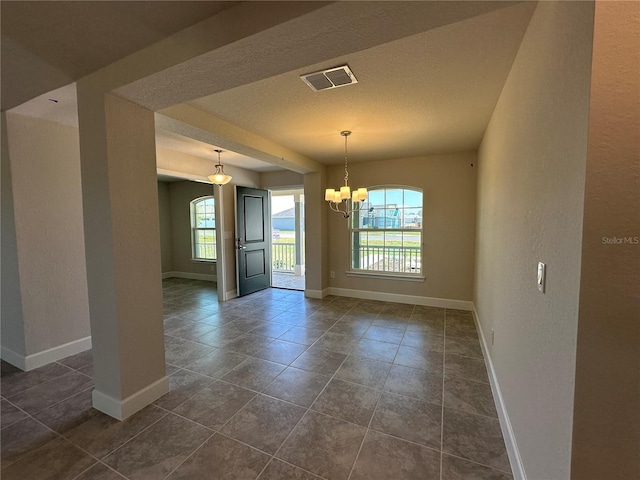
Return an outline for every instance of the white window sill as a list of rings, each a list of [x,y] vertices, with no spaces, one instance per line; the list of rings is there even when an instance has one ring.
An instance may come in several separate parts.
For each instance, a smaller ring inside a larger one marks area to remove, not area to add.
[[[194,263],[210,263],[214,264],[217,263],[217,260],[211,259],[203,259],[193,258],[190,260]]]
[[[426,277],[418,275],[414,275],[402,273],[383,272],[375,271],[358,271],[350,270],[345,272],[346,276],[353,277],[357,277],[376,278],[383,279],[398,280],[418,282],[424,282]]]

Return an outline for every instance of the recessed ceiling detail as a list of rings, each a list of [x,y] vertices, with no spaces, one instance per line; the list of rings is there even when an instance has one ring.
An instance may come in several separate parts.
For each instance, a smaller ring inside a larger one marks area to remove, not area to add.
[[[348,66],[344,64],[344,66],[337,67],[317,72],[301,75],[300,78],[314,91],[319,91],[336,88],[357,83],[358,82],[355,76]]]

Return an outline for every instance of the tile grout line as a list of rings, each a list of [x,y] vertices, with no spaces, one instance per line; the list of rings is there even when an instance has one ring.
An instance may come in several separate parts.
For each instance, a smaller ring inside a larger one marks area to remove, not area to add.
[[[348,480],[350,479],[354,471],[365,441],[371,430],[371,426],[383,393],[381,391],[381,394],[377,401],[365,431],[365,433],[361,442],[358,450],[355,457],[347,479]]]
[[[304,471],[320,479],[324,480],[328,480],[327,478],[312,472],[306,469],[293,464],[293,463],[287,461],[280,458],[275,458],[275,456],[268,462],[267,467],[274,459],[279,461],[296,468]],[[262,472],[258,475],[260,475],[264,472]],[[266,466],[265,469],[266,471]]]
[[[273,398],[280,401],[294,405],[300,408],[306,408],[306,410],[303,414],[300,419],[292,429],[289,433],[276,452],[271,457],[263,469],[258,475],[262,475],[262,474],[267,467],[273,460],[292,434],[304,417],[311,411],[316,411],[312,409],[313,405],[317,402],[318,398],[325,392],[330,382],[336,379],[337,372],[343,367],[345,362],[350,358],[359,358],[353,355],[352,350],[346,353],[342,352],[336,352],[339,353],[345,354],[345,357],[333,374],[329,379],[323,388],[309,407],[303,407],[292,402],[289,402],[285,400],[279,399],[276,397],[272,397],[261,392],[256,391],[251,389],[246,389],[255,393],[252,399],[248,402],[223,424],[222,428],[226,425],[237,415],[242,411],[246,409],[248,404],[258,395],[264,395],[269,398]],[[156,405],[153,406],[160,409],[166,412],[163,416],[153,423],[139,432],[130,439],[118,447],[111,451],[102,458],[105,458],[112,454],[117,450],[123,447],[153,426],[164,418],[165,418],[170,414],[183,418],[188,421],[192,422],[198,425],[202,425],[197,422],[177,414],[167,408]],[[387,392],[381,389],[380,391],[380,395],[377,400],[367,427],[365,434],[361,443],[360,448],[356,457],[349,476],[351,476],[363,445],[366,437],[370,431],[378,431],[376,430],[370,429],[378,407],[383,395],[386,393],[397,395],[409,398],[414,398],[407,395],[392,393],[394,392]],[[310,345],[304,345],[306,348],[300,355],[287,364],[282,364],[285,368],[273,380],[266,385],[269,385],[282,375],[282,374],[288,367],[294,368],[298,368],[291,366],[295,361],[312,347],[317,345],[320,337]],[[327,325],[322,326],[323,336],[328,332],[340,321],[350,312],[353,312],[353,310],[357,304],[357,301],[354,305],[349,308],[329,326],[326,329]],[[210,384],[202,388],[197,391],[191,396],[174,408],[178,407],[191,399],[203,390],[208,387],[219,381],[223,383],[234,385],[236,385],[221,378],[209,377],[204,375],[213,381]],[[202,426],[213,432],[203,443],[203,444],[197,447],[188,458],[190,458],[197,451],[201,449],[203,445],[217,433],[228,438],[232,438],[218,431],[204,425]],[[313,328],[313,325],[309,325],[303,320],[295,324],[284,324],[289,326],[289,331],[293,328],[297,327],[304,328]],[[399,349],[402,345],[402,339],[399,345],[394,342],[385,342],[390,344],[398,345],[398,349],[395,354],[393,359],[390,364],[390,368],[386,375],[385,382],[388,377],[390,373],[391,368],[394,364],[395,360],[398,355]],[[362,425],[354,424],[356,423],[346,421],[332,415],[320,412],[316,412],[325,416],[349,423],[362,427]],[[89,467],[89,469],[99,463],[103,465],[111,470],[114,470],[107,465],[101,460],[95,457],[89,453],[91,457],[96,459],[96,463]],[[45,408],[50,408],[71,398],[81,393],[80,391],[79,393],[70,396],[50,406]],[[368,388],[378,389],[374,387],[370,387],[369,385],[363,385],[347,380],[341,380],[354,385],[362,386]],[[233,440],[238,442],[251,448],[261,451],[261,450],[244,443],[244,442],[234,439]],[[176,367],[180,370],[181,369],[197,374],[197,372],[193,372],[187,368],[188,366],[181,367]],[[404,338],[408,330],[408,326],[405,326],[402,337]],[[319,317],[319,319],[323,321],[327,319],[335,320],[329,317],[323,317]],[[54,431],[55,434],[69,441],[66,437]],[[189,339],[184,339],[185,341],[193,343],[200,343]],[[441,428],[441,449],[443,444],[442,431],[443,425]],[[185,462],[180,462],[182,463],[167,475],[171,475],[177,468]],[[274,323],[271,319],[267,319],[264,323]],[[311,313],[310,317],[311,316],[321,310],[321,308]],[[423,445],[413,442],[406,440],[404,440],[410,443],[415,443],[416,445],[423,446]],[[278,459],[290,465],[295,465],[288,462],[284,460]],[[259,359],[259,357],[255,357],[252,355],[248,355],[249,358],[254,358]],[[382,314],[382,310],[375,315],[378,317]],[[373,326],[375,321],[368,326],[367,330]],[[72,367],[67,367],[74,371],[80,371]],[[444,396],[444,374],[443,376],[443,398]],[[411,312],[415,311],[416,306],[414,304]],[[212,330],[219,328],[216,326],[212,326]],[[308,472],[306,469],[296,466],[296,467]],[[366,333],[365,332],[362,336],[358,337],[361,340]],[[223,349],[221,347],[213,346],[216,349]],[[309,371],[308,372],[313,374],[317,374],[317,372]],[[321,349],[331,352],[335,350]],[[25,412],[27,416],[31,417],[33,416]],[[333,302],[327,302],[326,306],[329,305]],[[444,400],[441,408],[444,409]],[[386,325],[377,325],[380,327],[384,327]],[[374,361],[380,361],[375,359],[368,359]],[[282,336],[287,333],[283,332],[280,336]],[[408,322],[409,324],[411,320],[409,316]],[[444,359],[445,353],[443,349],[443,357]],[[443,361],[443,369],[445,368],[445,364]],[[442,463],[442,451],[441,453],[441,465]],[[247,387],[238,386],[243,389]],[[190,363],[198,361],[197,359]],[[77,446],[71,442],[70,442],[72,445]],[[423,401],[422,399],[418,399],[419,401]],[[7,400],[12,406],[13,404]],[[425,448],[433,448],[427,446]],[[296,305],[297,303],[290,302]],[[260,327],[255,327],[254,330],[258,328]],[[242,332],[245,334],[249,332]],[[478,463],[473,461],[472,461],[472,463]],[[269,455],[266,451],[265,454]],[[308,473],[315,475],[311,472]],[[389,302],[385,302],[385,306],[386,304]],[[182,338],[181,336],[176,338]],[[464,413],[470,413],[469,411]],[[46,425],[44,426],[49,429]],[[293,306],[289,308],[294,308]],[[336,311],[341,311],[340,309]],[[208,345],[207,343],[203,345]],[[362,358],[367,358],[366,356]],[[279,361],[275,363],[280,363]],[[430,403],[429,401],[425,403]],[[441,418],[442,420],[443,412]],[[492,416],[488,418],[493,418]],[[395,438],[400,438],[399,436]],[[242,361],[240,365],[243,363]],[[237,368],[237,366],[233,368]],[[266,386],[262,389],[266,388]],[[395,436],[389,435],[393,437]]]
[[[121,448],[128,444],[144,432],[146,431],[166,417],[168,414],[166,413],[157,420],[153,422],[129,439],[117,447],[111,450],[107,453],[101,457],[90,453],[93,457],[101,461],[114,453]],[[66,437],[65,438],[71,443],[77,446],[76,444]],[[78,446],[79,449],[83,447]],[[123,420],[122,422],[127,420]]]
[[[387,373],[387,379],[386,377],[379,397],[374,408],[370,419],[367,426],[365,433],[361,442],[348,476],[346,480],[350,479],[354,471],[363,447],[366,439],[369,434],[371,430],[371,425],[375,416],[378,407],[384,393],[384,388],[392,367],[391,367]],[[397,349],[391,364],[393,366],[394,363],[399,351],[399,345]],[[379,313],[375,316],[378,317]],[[385,306],[386,304],[389,302],[385,302]],[[404,339],[404,332],[403,337]]]
[[[181,370],[184,370],[190,373],[201,376],[213,381],[205,386],[199,389],[194,393],[182,402],[177,405],[171,410],[155,403],[155,401],[151,403],[150,405],[161,408],[165,410],[171,411],[176,408],[177,408],[185,403],[190,400],[205,389],[212,385],[217,379],[191,371],[185,368],[181,367],[177,371],[170,374],[172,375],[167,375],[167,378],[177,373]],[[170,390],[167,394],[171,392]],[[156,400],[160,400],[161,396],[160,398]]]
[[[93,382],[93,378],[72,368],[65,365],[60,364],[57,362],[52,362],[60,365],[64,367],[69,369],[69,371],[61,375],[39,383],[19,392],[13,394],[9,397],[2,396],[5,400],[9,400],[19,395],[21,395],[35,388],[41,387],[41,386],[61,379],[65,377],[74,373],[77,373],[85,377],[90,378]],[[48,408],[46,407],[40,410]],[[69,398],[68,396],[64,399]],[[27,373],[26,371],[22,373]]]
[[[219,379],[214,379],[214,382],[210,386],[219,381],[224,383],[242,388],[255,393],[254,397],[250,400],[233,415],[218,429],[214,429],[200,423],[177,414],[172,411],[162,407],[156,406],[158,407],[166,411],[167,411],[167,415],[170,413],[185,419],[202,426],[208,429],[213,431],[213,434],[205,440],[202,445],[196,448],[192,454],[173,470],[167,475],[170,475],[193,455],[198,450],[212,437],[217,434],[224,436],[247,446],[253,448],[266,454],[271,456],[270,460],[267,463],[263,469],[258,475],[258,478],[267,467],[278,452],[298,425],[304,416],[310,411],[310,407],[303,407],[294,403],[274,397],[267,395],[252,389],[249,389],[222,379],[223,378],[217,378]],[[226,425],[237,415],[247,407],[247,405],[257,397],[257,395],[264,395],[270,398],[273,398],[279,401],[283,401],[284,402],[300,408],[305,408],[306,410],[296,424],[292,429],[287,436],[283,441],[280,446],[272,456],[269,453],[259,449],[227,435],[226,435],[220,431]],[[265,388],[278,378],[297,358],[303,354],[320,339],[317,339],[313,344],[307,347],[307,349],[303,352],[290,363],[286,365],[282,372],[264,387]],[[328,380],[327,385],[331,381],[348,356],[347,355],[332,377]],[[250,358],[258,358],[247,355],[248,358],[246,359],[237,366],[230,370],[231,371],[241,365]],[[189,400],[194,397],[192,396],[184,402],[173,408],[176,408]],[[316,398],[326,389],[326,385]],[[199,393],[207,387],[205,387],[197,392]],[[191,371],[184,367],[183,367],[186,371]],[[316,373],[315,371],[310,373]],[[308,471],[306,470],[302,468],[302,470]],[[337,322],[339,319],[335,321]],[[194,396],[198,394],[196,393]]]
[[[455,458],[459,459],[475,464],[501,473],[505,473],[509,475],[513,478],[513,476],[512,472],[508,471],[502,470],[498,468],[481,463],[477,461],[466,458],[459,455],[454,454],[450,453],[446,453],[447,456],[455,457]]]
[[[311,410],[311,408],[318,398],[323,394],[327,387],[334,378],[337,373],[349,356],[347,355],[343,360],[334,373],[329,379],[323,388],[311,403],[304,413],[296,423],[285,438],[278,448],[274,453],[269,461],[258,475],[258,479],[266,469],[269,464],[277,455],[299,425]],[[316,343],[319,339],[317,339],[312,346]],[[339,318],[334,324],[338,322]],[[316,371],[311,373],[317,373]],[[340,318],[342,318],[343,314]],[[311,348],[311,346],[307,350]]]
[[[90,387],[86,388],[55,403],[37,411],[32,414],[28,414],[31,416],[34,416],[44,411],[57,406],[70,399],[95,388],[95,385]],[[93,377],[88,377],[91,378],[93,382]],[[25,413],[27,413],[26,410]]]
[[[443,341],[443,350],[442,357],[443,361],[442,384],[441,417],[441,427],[440,458],[439,478],[442,480],[443,470],[444,444],[444,419],[445,397],[445,383],[446,361],[446,346],[447,324],[447,314],[445,308],[444,316]]]
[[[18,458],[5,465],[6,459],[3,463],[1,468],[3,470],[7,467],[14,464],[23,459],[32,452],[47,445],[58,438],[62,438],[66,440],[63,436],[31,415],[21,409],[20,410],[27,414],[27,418],[22,419],[21,422],[28,418],[35,422],[39,424],[54,434],[54,437],[49,440],[36,448],[37,449],[30,450],[19,455]],[[20,422],[18,422],[11,425],[15,425]]]
[[[181,462],[173,469],[162,478],[165,479],[172,475],[175,472],[199,451],[203,448],[206,443],[218,433],[217,431],[214,431],[198,446]]]
[[[93,467],[98,463],[104,463],[98,457],[81,446],[75,443],[69,439],[65,434],[59,433],[36,418],[30,415],[33,420],[39,423],[54,433],[57,437],[37,448],[41,448],[58,438],[60,438],[69,443],[72,447],[76,448],[87,455],[91,458],[95,460],[85,471]],[[118,471],[117,474],[122,475]]]
[[[471,412],[457,408],[451,407],[447,407],[448,410],[453,410],[467,415],[471,415],[488,419],[492,420],[496,420],[499,421],[498,417],[491,416],[478,413]]]
[[[76,480],[80,479],[82,475],[83,475],[93,468],[97,465],[102,465],[123,479],[129,480],[128,479],[128,477],[127,477],[100,460],[97,461],[97,462],[93,464],[83,471],[71,479],[72,480]]]

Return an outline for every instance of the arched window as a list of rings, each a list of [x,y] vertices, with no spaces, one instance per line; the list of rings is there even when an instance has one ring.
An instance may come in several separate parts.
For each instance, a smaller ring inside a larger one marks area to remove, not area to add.
[[[192,246],[193,258],[199,260],[216,260],[216,242],[215,219],[215,201],[213,196],[207,196],[194,199],[191,203],[191,214]]]
[[[360,211],[353,214],[351,225],[352,249],[351,254],[353,270],[382,272],[393,274],[422,274],[422,255],[423,195],[420,189],[398,186],[377,186],[369,189],[368,196]]]

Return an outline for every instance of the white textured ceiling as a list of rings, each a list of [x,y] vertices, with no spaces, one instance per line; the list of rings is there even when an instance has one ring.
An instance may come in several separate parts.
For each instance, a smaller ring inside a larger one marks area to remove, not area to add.
[[[531,3],[522,3],[378,46],[208,96],[188,103],[200,109],[325,164],[337,164],[343,161],[343,139],[338,132],[351,129],[353,133],[349,140],[349,160],[353,162],[408,157],[452,151],[472,150],[478,147],[520,44],[535,5]],[[298,77],[303,74],[347,63],[360,83],[336,89],[314,92]]]
[[[76,84],[72,83],[37,97],[12,109],[12,113],[38,118],[77,127],[78,125]],[[156,146],[162,148],[198,157],[217,161],[217,154],[213,151],[219,147],[161,129],[156,128]],[[263,162],[241,154],[225,150],[221,155],[222,163],[260,172],[283,170],[269,163]]]
[[[9,109],[35,96],[72,82],[113,62],[158,41],[195,23],[225,10],[239,2],[174,0],[167,1],[0,1],[2,45],[2,110]],[[44,59],[44,63],[37,62],[37,58]]]
[[[187,102],[193,107],[292,151],[329,165],[343,162],[343,139],[338,132],[346,129],[354,131],[348,142],[350,162],[399,158],[478,148],[535,6],[535,2],[409,2],[372,2],[338,3],[309,13],[289,29],[268,28],[256,36],[268,51],[264,61],[235,54],[248,44],[244,39],[219,50],[220,56],[202,55],[201,69],[186,70],[177,76],[161,72],[128,85],[121,93],[136,100],[152,94],[149,105],[165,105],[176,91],[187,97],[197,90],[217,93]],[[83,6],[72,15],[75,22],[86,12],[87,26],[72,25],[67,31],[59,26],[65,10],[56,10],[48,24],[42,11],[10,9],[2,1],[3,49],[5,36],[24,53],[27,47],[46,58],[63,76],[53,75],[55,81],[93,69],[92,54],[103,63],[163,36],[209,13],[200,3],[215,3],[214,12],[227,8],[232,2],[160,2],[165,9],[144,19],[148,6],[133,7],[131,18],[122,19],[124,8],[117,2],[67,2]],[[22,113],[77,124],[73,84],[20,106]],[[347,63],[358,77],[358,85],[315,93],[302,82],[298,75]],[[158,131],[158,146],[210,159],[213,146],[165,131]],[[22,92],[19,82],[32,87],[38,83],[26,70],[6,68],[3,54],[3,91]],[[228,153],[222,162],[262,171],[279,169],[264,162]],[[333,30],[317,19],[338,15]],[[144,34],[139,37],[128,31],[140,25]],[[47,98],[57,95],[66,100],[55,105]],[[121,23],[113,35],[106,27]],[[223,68],[214,59],[227,60],[228,68]],[[108,10],[102,23],[98,17],[104,7]],[[76,45],[64,51],[71,38]],[[29,28],[35,28],[34,38],[29,38]],[[114,41],[114,51],[103,44]],[[170,22],[171,12],[180,18]],[[4,24],[19,21],[6,30]],[[283,57],[294,57],[295,61],[287,62]],[[57,46],[54,53],[46,43]],[[15,81],[16,72],[20,73],[20,82]],[[29,11],[38,19],[28,19]],[[268,65],[278,63],[277,68],[264,67]],[[155,4],[159,2],[121,2]],[[97,22],[101,27],[87,28]],[[286,32],[294,33],[295,42]],[[27,55],[20,58],[29,64]]]
[[[218,156],[214,149],[224,150],[221,154],[221,163],[224,165],[231,165],[254,171],[263,172],[283,170],[269,163],[263,162],[235,152],[227,151],[225,149],[177,134],[163,130],[156,129],[156,146],[162,148],[187,154],[198,157],[212,160],[212,170],[215,161],[217,163]]]

